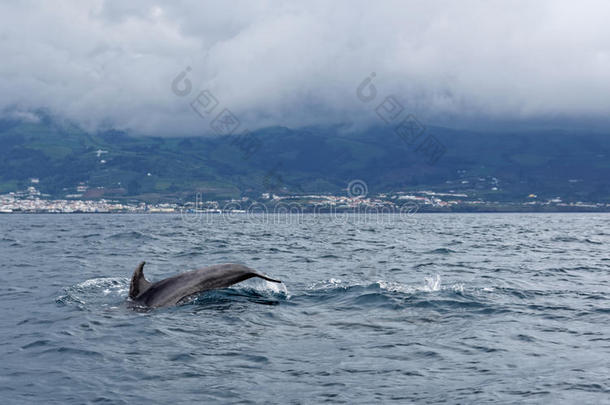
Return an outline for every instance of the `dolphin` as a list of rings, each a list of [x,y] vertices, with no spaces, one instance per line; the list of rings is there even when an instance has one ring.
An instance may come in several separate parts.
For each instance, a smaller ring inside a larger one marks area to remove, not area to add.
[[[179,274],[154,283],[149,282],[144,276],[143,269],[145,262],[141,262],[135,270],[130,284],[129,297],[135,305],[146,307],[162,307],[176,305],[185,298],[204,291],[225,288],[253,277],[258,277],[271,282],[281,283],[281,281],[270,278],[248,267],[238,264],[219,264]]]

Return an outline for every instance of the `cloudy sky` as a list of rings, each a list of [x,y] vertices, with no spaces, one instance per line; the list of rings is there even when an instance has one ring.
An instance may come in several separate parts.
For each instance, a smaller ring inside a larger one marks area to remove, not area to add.
[[[279,1],[40,1],[6,0],[0,3],[0,110],[3,115],[36,120],[35,110],[42,109],[89,129],[116,128],[143,134],[173,135],[210,133],[209,123],[221,109],[228,108],[249,130],[274,124],[291,127],[338,123],[362,125],[378,123],[374,108],[390,94],[427,122],[446,125],[482,121],[524,122],[539,120],[605,120],[610,114],[610,2],[604,1],[326,1],[289,2]],[[204,89],[218,101],[218,108],[202,119],[189,105]],[[377,97],[366,103],[357,97],[357,87],[372,73]],[[189,66],[190,70],[177,84],[173,92],[172,81]]]

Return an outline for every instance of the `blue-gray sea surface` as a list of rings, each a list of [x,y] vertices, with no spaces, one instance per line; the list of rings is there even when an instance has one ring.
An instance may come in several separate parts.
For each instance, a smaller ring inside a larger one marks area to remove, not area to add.
[[[41,403],[294,403],[430,403],[434,402],[469,403],[501,402],[506,403],[610,403],[610,214],[451,214],[310,216],[285,218],[239,215],[184,219],[179,215],[6,215],[0,216],[0,400],[1,404]],[[145,274],[152,281],[213,263],[240,262],[285,282],[285,288],[263,281],[250,280],[229,289],[203,293],[186,305],[143,312],[131,310],[126,301],[130,276],[140,260],[146,260]]]

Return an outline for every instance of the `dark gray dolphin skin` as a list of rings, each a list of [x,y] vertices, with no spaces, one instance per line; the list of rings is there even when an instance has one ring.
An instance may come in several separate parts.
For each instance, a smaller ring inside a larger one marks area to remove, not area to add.
[[[270,278],[252,269],[240,264],[219,264],[183,273],[152,283],[146,280],[143,273],[145,262],[141,262],[136,269],[132,277],[129,294],[129,298],[138,306],[151,307],[164,307],[178,304],[183,299],[197,293],[214,289],[225,288],[253,277],[258,277],[272,282],[281,283],[281,281]]]

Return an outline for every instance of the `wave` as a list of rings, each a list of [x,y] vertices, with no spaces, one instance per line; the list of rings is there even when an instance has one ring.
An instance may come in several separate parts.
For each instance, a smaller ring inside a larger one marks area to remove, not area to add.
[[[487,314],[504,312],[508,311],[502,302],[496,302],[493,296],[495,289],[467,288],[461,283],[455,283],[443,285],[440,275],[436,274],[432,276],[424,278],[423,283],[404,283],[392,281],[380,280],[372,283],[344,282],[339,279],[332,279],[319,283],[311,284],[304,294],[292,296],[292,304],[314,307],[320,305],[329,306],[338,311],[349,311],[353,319],[363,318],[375,323],[378,317],[397,317],[401,319],[411,316],[415,319],[431,321],[439,316],[453,316],[458,310],[462,317],[466,313]]]
[[[453,250],[448,248],[439,248],[432,250],[425,253],[432,254],[448,254],[455,253],[457,252]]]
[[[153,236],[149,235],[136,231],[130,231],[126,232],[120,232],[109,236],[105,239],[128,240],[157,240],[157,238]]]
[[[373,288],[378,288],[383,291],[392,292],[399,292],[408,294],[420,292],[431,292],[447,290],[463,292],[464,288],[463,284],[453,284],[449,286],[442,286],[441,281],[441,277],[438,273],[434,275],[423,279],[424,283],[421,285],[414,285],[396,282],[381,280],[375,282],[371,284],[363,284],[358,282],[352,283],[346,283],[339,279],[332,278],[326,281],[310,285],[309,290],[346,289],[354,287]]]
[[[556,237],[552,237],[551,241],[556,242],[574,242],[600,245],[604,243],[590,238],[583,238],[581,239],[576,237],[564,236],[560,236]]]
[[[584,241],[587,243],[596,244],[600,245],[604,243],[602,242],[587,238]]]

